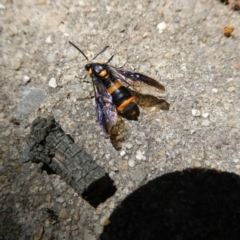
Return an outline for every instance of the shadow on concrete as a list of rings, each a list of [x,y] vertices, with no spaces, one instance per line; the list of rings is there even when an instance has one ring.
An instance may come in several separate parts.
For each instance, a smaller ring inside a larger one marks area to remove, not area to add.
[[[159,239],[168,240],[184,240],[189,239],[200,240],[222,239],[235,240],[240,239],[240,179],[238,175],[226,172],[219,172],[215,170],[197,169],[188,169],[181,172],[175,172],[164,175],[151,181],[128,196],[115,210],[110,218],[111,223],[106,227],[100,237],[101,240],[154,240]]]

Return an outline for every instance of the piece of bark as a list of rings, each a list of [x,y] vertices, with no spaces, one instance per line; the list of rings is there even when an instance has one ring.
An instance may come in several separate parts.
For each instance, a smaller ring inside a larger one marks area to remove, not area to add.
[[[39,117],[34,120],[31,127],[31,131],[27,138],[27,142],[29,147],[29,160],[35,163],[43,163],[42,169],[47,171],[49,173],[53,172],[61,176],[63,180],[94,207],[96,207],[102,202],[115,193],[116,189],[111,179],[102,167],[101,167],[82,149],[77,146],[69,135],[65,134],[60,125],[60,124],[55,121],[54,117],[50,116],[46,118],[41,118]]]

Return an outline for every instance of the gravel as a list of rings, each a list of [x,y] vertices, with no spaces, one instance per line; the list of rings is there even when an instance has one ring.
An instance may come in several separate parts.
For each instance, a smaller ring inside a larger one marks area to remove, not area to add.
[[[0,203],[0,239],[8,240],[45,239],[100,239],[157,239],[155,233],[165,239],[240,239],[239,221],[240,203],[239,186],[240,162],[240,96],[239,92],[240,84],[240,22],[239,11],[235,11],[216,0],[141,1],[136,2],[130,1],[56,1],[36,0],[11,1],[3,0],[0,5],[0,70],[1,74],[0,103]],[[144,73],[160,81],[167,90],[164,100],[171,105],[169,110],[156,107],[140,108],[141,113],[139,121],[125,121],[127,133],[119,152],[112,147],[110,140],[105,138],[96,121],[92,83],[84,68],[87,60],[67,42],[74,42],[91,59],[105,46],[111,46],[95,60],[106,61],[114,54],[111,64]],[[30,130],[30,123],[38,116],[45,117],[52,114],[61,125],[65,132],[72,136],[76,144],[84,149],[113,179],[117,188],[116,194],[95,209],[79,196],[58,176],[37,173],[38,166],[29,162],[26,154],[21,155],[26,146],[25,139]],[[58,216],[62,215],[61,221],[55,223],[45,211],[46,208],[53,209]],[[223,30],[227,26],[233,26],[234,30],[229,37],[224,36]]]

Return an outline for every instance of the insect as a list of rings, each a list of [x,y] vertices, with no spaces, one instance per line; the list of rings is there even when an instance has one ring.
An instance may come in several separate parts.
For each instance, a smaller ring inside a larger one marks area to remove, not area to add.
[[[55,211],[49,208],[45,208],[45,212],[49,214],[49,215],[52,220],[57,220],[58,218],[58,216],[55,212]]]
[[[138,120],[140,113],[139,108],[130,90],[138,92],[145,94],[156,96],[160,93],[163,93],[165,90],[164,86],[157,81],[143,74],[126,70],[122,68],[114,67],[108,64],[112,60],[113,56],[105,63],[94,63],[92,62],[85,65],[86,70],[92,79],[96,104],[97,120],[101,128],[107,135],[111,135],[111,128],[116,125],[117,121],[118,115],[129,120]],[[68,42],[73,46],[83,55],[88,62],[90,62],[88,58],[81,49],[71,42]],[[106,46],[103,50],[98,53],[92,60],[92,61],[98,56],[106,50],[110,46]]]

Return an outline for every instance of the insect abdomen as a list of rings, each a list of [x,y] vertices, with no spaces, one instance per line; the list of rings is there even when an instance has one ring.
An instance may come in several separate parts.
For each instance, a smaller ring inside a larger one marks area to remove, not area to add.
[[[128,89],[125,87],[119,82],[112,82],[110,86],[107,89],[110,94],[111,94],[113,102],[116,107],[119,114],[120,115],[125,118],[131,120],[137,120],[140,113],[138,106],[136,103],[134,98]]]

